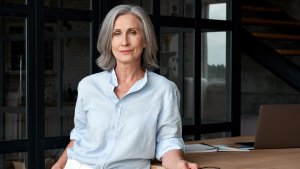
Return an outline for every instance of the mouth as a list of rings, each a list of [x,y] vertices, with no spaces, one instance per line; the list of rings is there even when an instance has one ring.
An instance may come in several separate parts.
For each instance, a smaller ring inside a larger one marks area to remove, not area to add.
[[[119,52],[123,54],[125,54],[123,55],[129,54],[133,51],[131,50],[123,50]]]

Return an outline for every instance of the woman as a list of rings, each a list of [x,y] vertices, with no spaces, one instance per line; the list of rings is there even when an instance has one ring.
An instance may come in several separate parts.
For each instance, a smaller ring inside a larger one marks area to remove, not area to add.
[[[101,54],[97,61],[98,66],[104,70],[103,72],[88,76],[81,81],[78,86],[78,96],[75,109],[75,116],[74,118],[75,126],[70,135],[71,141],[62,155],[52,169],[79,169],[81,165],[87,168],[108,169],[112,168],[117,169],[150,169],[150,160],[155,157],[162,162],[163,166],[168,169],[197,169],[197,164],[188,162],[184,160],[183,155],[184,144],[181,137],[181,120],[179,110],[179,91],[174,83],[161,76],[150,71],[151,70],[157,68],[156,59],[157,48],[154,30],[150,19],[145,11],[140,6],[120,5],[112,9],[107,15],[103,22],[99,35],[97,48]]]

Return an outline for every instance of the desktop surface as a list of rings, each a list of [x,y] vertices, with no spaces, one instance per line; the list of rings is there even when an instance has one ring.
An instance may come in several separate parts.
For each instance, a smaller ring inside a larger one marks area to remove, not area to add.
[[[246,151],[236,152],[214,152],[198,153],[194,153],[186,154],[185,156],[188,161],[199,163],[199,167],[203,167],[208,166],[218,167],[222,169],[300,169],[300,148],[292,148],[290,149],[262,149]],[[215,139],[205,140],[201,140],[201,144],[202,143],[211,144],[211,145],[218,144],[233,144],[239,142],[250,142],[254,141],[254,136],[244,136],[242,137],[235,137]],[[152,164],[153,169],[163,169],[163,167],[159,167],[159,163],[158,165]],[[194,141],[190,143],[196,143],[200,141]]]

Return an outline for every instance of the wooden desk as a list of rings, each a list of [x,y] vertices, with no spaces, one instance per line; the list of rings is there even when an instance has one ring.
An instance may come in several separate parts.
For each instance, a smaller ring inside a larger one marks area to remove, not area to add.
[[[185,156],[188,161],[199,163],[200,167],[209,166],[219,167],[222,169],[300,169],[300,148],[293,148],[291,149],[265,149],[253,150],[245,152],[216,152],[200,153],[186,154]],[[230,144],[238,142],[243,142],[254,141],[254,137],[230,137],[232,138],[227,138],[204,140],[200,141],[209,144]],[[158,165],[153,164],[151,169],[165,169]]]

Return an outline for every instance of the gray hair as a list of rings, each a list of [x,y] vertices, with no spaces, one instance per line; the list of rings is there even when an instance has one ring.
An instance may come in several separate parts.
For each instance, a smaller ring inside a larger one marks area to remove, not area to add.
[[[142,54],[141,65],[143,69],[154,69],[158,68],[156,56],[157,51],[158,51],[155,32],[151,21],[148,15],[144,9],[140,6],[124,5],[118,5],[109,11],[104,20],[98,36],[97,49],[101,55],[97,58],[96,62],[99,67],[104,70],[112,70],[116,64],[116,60],[112,52],[112,33],[115,21],[117,17],[123,15],[127,14],[131,14],[135,16],[140,20],[144,34],[145,40],[147,45]]]

